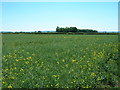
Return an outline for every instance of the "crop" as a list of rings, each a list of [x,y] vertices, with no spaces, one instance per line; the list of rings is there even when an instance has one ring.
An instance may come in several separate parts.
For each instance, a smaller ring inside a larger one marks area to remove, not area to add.
[[[3,34],[3,46],[2,53],[3,51],[2,60],[2,87],[5,88],[105,88],[118,87],[119,82],[118,65],[118,46],[119,44],[117,35],[57,35],[25,34]]]

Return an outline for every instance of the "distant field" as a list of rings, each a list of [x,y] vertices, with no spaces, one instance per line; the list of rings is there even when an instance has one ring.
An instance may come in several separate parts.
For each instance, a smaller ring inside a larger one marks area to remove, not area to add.
[[[3,38],[2,36],[3,42],[3,48],[2,52],[3,52],[2,58],[3,62],[3,69],[2,67],[3,76],[2,80],[3,88],[105,88],[118,87],[118,80],[119,76],[118,71],[118,36],[116,35],[61,35],[56,35],[32,34],[3,34]]]

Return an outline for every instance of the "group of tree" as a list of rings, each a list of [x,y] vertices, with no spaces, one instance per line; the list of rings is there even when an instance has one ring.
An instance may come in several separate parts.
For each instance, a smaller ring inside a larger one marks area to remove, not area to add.
[[[56,32],[97,32],[97,30],[87,29],[78,29],[75,27],[67,27],[63,28],[58,26],[57,25]]]

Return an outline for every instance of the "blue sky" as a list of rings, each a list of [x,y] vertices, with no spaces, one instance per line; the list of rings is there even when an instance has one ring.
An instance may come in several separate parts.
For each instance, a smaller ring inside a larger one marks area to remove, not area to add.
[[[120,0],[2,0],[2,2],[118,2]]]
[[[2,18],[3,30],[10,31],[10,30],[15,31],[36,31],[55,30],[57,26],[64,27],[76,27],[82,29],[94,29],[100,31],[118,31],[118,3],[116,2],[3,2],[2,5]]]

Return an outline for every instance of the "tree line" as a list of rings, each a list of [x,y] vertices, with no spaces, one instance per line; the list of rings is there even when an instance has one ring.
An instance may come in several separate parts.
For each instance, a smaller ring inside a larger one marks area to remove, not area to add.
[[[67,27],[63,28],[58,26],[57,25],[56,32],[99,32],[97,30],[87,29],[78,29],[75,27]]]

